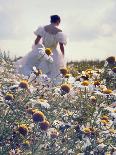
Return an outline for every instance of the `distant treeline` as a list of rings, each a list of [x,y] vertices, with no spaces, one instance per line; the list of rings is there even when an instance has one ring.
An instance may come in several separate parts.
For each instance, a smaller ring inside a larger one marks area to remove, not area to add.
[[[72,61],[68,62],[68,65],[71,65],[72,64],[79,69],[79,67],[82,71],[83,70],[90,68],[94,69],[95,68],[102,68],[104,66],[105,60],[82,60],[78,61],[79,60],[75,61]]]

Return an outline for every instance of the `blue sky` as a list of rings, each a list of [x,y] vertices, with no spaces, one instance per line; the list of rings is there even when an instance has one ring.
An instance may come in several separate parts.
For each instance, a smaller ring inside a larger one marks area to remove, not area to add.
[[[5,50],[9,50],[12,55],[19,55],[17,56],[24,55],[30,51],[35,38],[33,31],[40,25],[49,24],[49,15],[57,14],[61,16],[62,21],[60,26],[66,34],[68,39],[68,42],[65,51],[67,60],[93,59],[103,59],[111,55],[115,55],[116,47],[116,0],[57,0],[48,0],[50,1],[44,0],[0,0],[0,49]]]

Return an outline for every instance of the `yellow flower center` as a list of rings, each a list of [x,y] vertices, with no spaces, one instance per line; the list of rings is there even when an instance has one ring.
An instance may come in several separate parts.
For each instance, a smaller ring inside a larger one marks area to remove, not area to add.
[[[103,89],[103,93],[106,94],[111,94],[112,92],[112,90],[110,89]]]
[[[89,84],[89,82],[85,80],[85,81],[82,82],[81,85],[86,86],[90,85]]]
[[[102,119],[104,120],[99,121],[105,125],[110,123],[108,122],[110,121],[106,120]]]
[[[90,133],[91,132],[90,128],[84,128],[83,131],[85,133]]]
[[[48,56],[51,55],[52,52],[50,48],[46,48],[45,51],[45,52]]]

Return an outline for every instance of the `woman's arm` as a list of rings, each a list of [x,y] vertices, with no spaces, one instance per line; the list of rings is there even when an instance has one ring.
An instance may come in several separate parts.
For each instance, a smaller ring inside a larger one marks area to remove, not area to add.
[[[35,44],[36,46],[39,42],[41,38],[42,37],[38,35],[36,39],[35,40]]]
[[[64,57],[64,47],[63,43],[59,43],[61,52],[62,52],[62,53]]]

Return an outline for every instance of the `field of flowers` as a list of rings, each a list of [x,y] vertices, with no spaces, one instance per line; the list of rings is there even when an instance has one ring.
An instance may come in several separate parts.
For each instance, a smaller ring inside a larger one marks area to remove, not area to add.
[[[116,101],[115,103],[116,95],[116,62],[113,56],[108,58],[100,64],[98,61],[98,63],[92,62],[88,64],[88,62],[73,63],[69,63],[66,68],[60,70],[61,74],[51,81],[46,75],[42,74],[42,71],[34,67],[32,73],[28,78],[20,75],[16,75],[14,71],[14,62],[7,58],[0,58],[0,155],[116,155]]]

